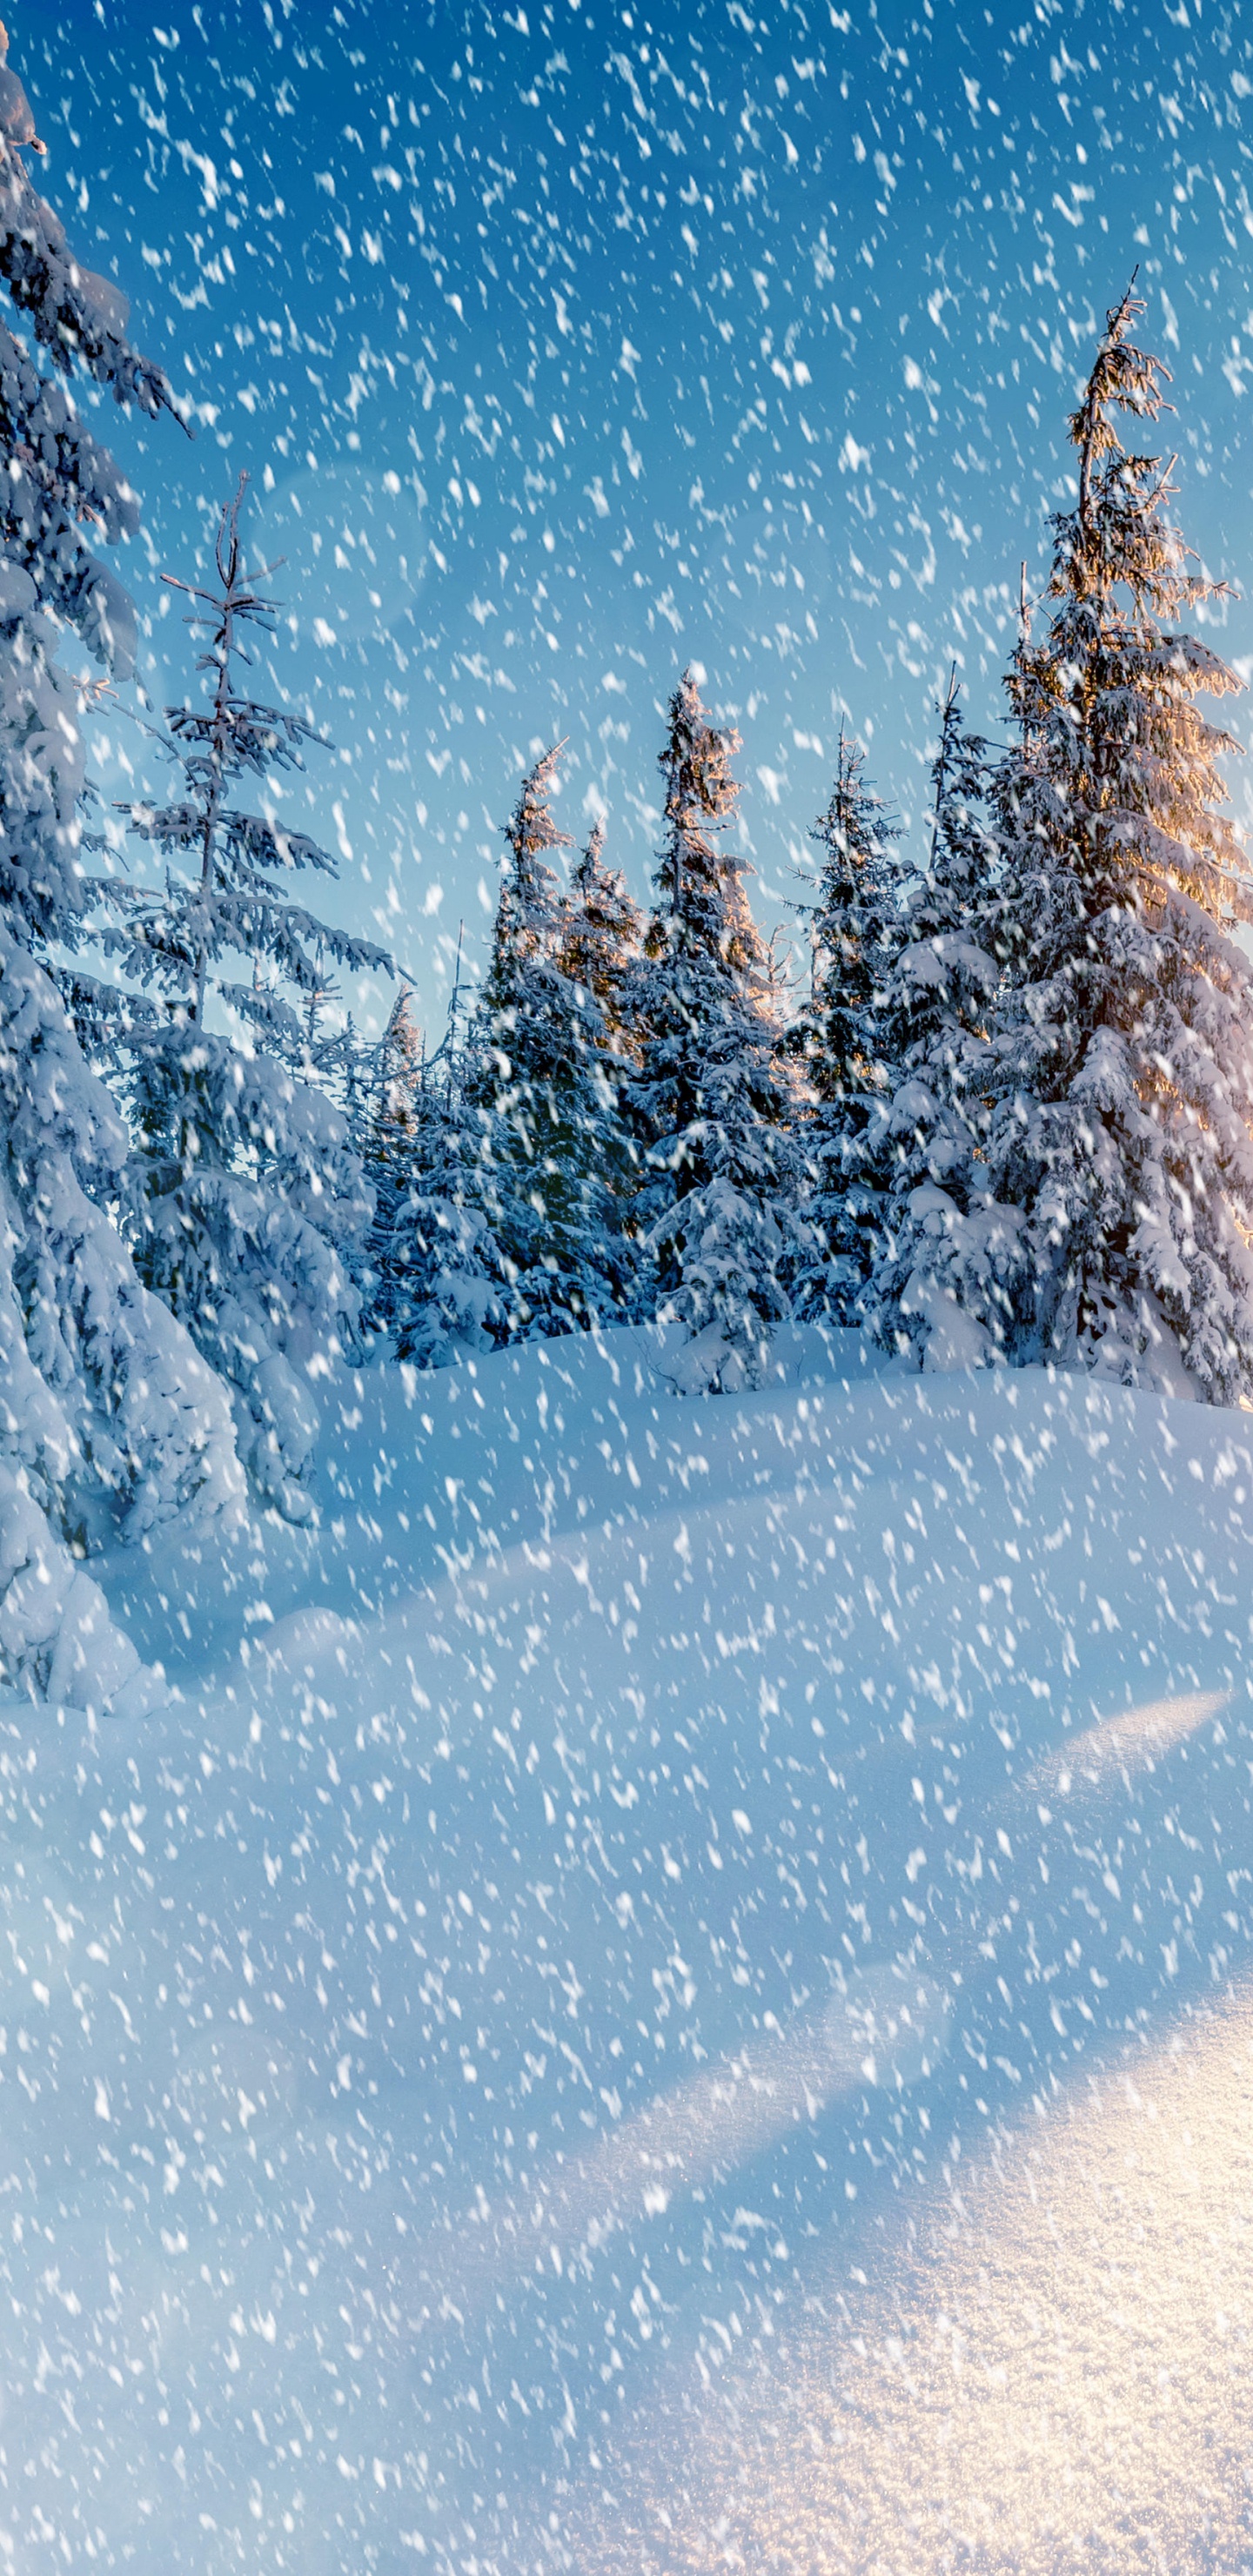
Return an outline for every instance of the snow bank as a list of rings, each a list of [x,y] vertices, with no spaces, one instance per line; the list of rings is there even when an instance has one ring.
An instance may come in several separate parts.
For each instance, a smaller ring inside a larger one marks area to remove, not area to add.
[[[1253,1446],[1244,1419],[1071,1377],[870,1374],[843,1342],[781,1354],[784,1378],[741,1397],[675,1398],[654,1335],[528,1346],[433,1375],[344,1374],[329,1387],[318,1524],[176,1556],[163,1536],[109,1572],[114,1611],[178,1686],[169,1706],[127,1726],[2,1710],[0,1775],[9,1839],[0,1956],[6,2224],[1,2523],[16,2576],[54,2564],[173,2571],[714,2568],[732,2529],[744,2563],[764,2565],[791,2522],[825,2566],[857,2568],[863,2526],[886,2566],[939,2569],[949,2542],[892,2462],[924,2452],[942,2382],[893,2380],[893,2441],[879,2434],[895,2316],[947,2313],[975,2366],[985,2316],[994,2367],[1040,2279],[1025,2209],[1041,2154],[1063,2192],[1074,2122],[1116,2103],[1112,2175],[1188,2032],[1238,2088],[1250,1919],[1249,1645]],[[989,2568],[1084,2563],[1042,2555],[1040,2485],[1014,2469],[995,2413],[962,2418],[964,2500]],[[1139,2204],[1102,2186],[1058,2264],[1134,2264]],[[1150,2382],[1213,2334],[1172,2299],[1136,2309]],[[1109,2384],[1068,2415],[1069,2463],[1099,2500]],[[1154,2497],[1176,2536],[1195,2457],[1161,2417]],[[1154,2162],[1155,2226],[1187,2231],[1196,2203],[1183,2146]],[[908,2306],[911,2247],[966,2242],[974,2205],[984,2232]],[[1226,2315],[1253,2321],[1253,2257],[1237,2234],[1223,2253]],[[808,2419],[824,2449],[822,2531],[806,2520],[800,2467]],[[773,2490],[774,2356],[797,2358]],[[1117,2564],[1149,2568],[1153,2533],[1131,2522]],[[851,2505],[837,2466],[845,2431],[864,2467]],[[1232,2425],[1228,2489],[1240,2492],[1249,2440]],[[1050,2333],[1071,2313],[1062,2273],[1051,2276]]]
[[[103,1592],[62,1543],[19,1477],[0,1463],[0,1668],[22,1679],[50,1703],[89,1713],[109,1709],[116,1718],[134,1719],[160,1704],[165,1694],[160,1672],[143,1668],[134,1645],[113,1622]]]

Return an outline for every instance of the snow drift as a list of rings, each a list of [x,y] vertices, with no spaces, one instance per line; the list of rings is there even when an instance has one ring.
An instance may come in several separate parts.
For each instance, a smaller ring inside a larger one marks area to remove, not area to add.
[[[168,1706],[127,1722],[5,1705],[0,1759],[8,1844],[0,1950],[5,2219],[0,2526],[9,2567],[324,2571],[758,2566],[947,2567],[960,2543],[989,2567],[1151,2566],[1159,2528],[1179,2569],[1233,2564],[1248,2433],[1227,2416],[1200,2537],[1193,2428],[1158,2411],[1152,2515],[1119,2518],[1108,2341],[1094,2340],[1091,2262],[1129,2283],[1143,2212],[1119,2160],[1151,2144],[1154,2228],[1187,2241],[1198,2211],[1182,2104],[1245,2080],[1250,1777],[1248,1660],[1253,1449],[1243,1418],[1067,1377],[873,1375],[854,1337],[795,1336],[758,1393],[678,1400],[658,1336],[632,1331],[528,1348],[433,1375],[340,1374],[328,1402],[318,1525],[117,1557],[110,1607],[173,1685]],[[1058,2420],[1087,2521],[1079,2540],[1028,2442],[1006,2448],[1006,2402],[960,2397],[1074,2319],[1080,2394]],[[1138,2370],[1212,2376],[1209,2287],[1134,2296]],[[1216,2261],[1230,2337],[1253,2322],[1253,2263],[1238,2227]],[[952,2406],[960,2474],[919,2519],[919,2480]],[[1060,2233],[1028,2219],[1031,2191],[1073,2196],[1075,2160],[1093,2177]]]

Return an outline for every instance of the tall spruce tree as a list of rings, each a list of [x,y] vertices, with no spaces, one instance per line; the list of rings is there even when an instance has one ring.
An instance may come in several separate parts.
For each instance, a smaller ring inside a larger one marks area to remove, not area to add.
[[[933,800],[926,862],[905,894],[899,955],[887,981],[885,1008],[897,1078],[885,1126],[892,1167],[872,1281],[863,1298],[863,1316],[873,1331],[897,1350],[929,1351],[932,1361],[976,1354],[978,1346],[949,1295],[932,1277],[928,1257],[937,1219],[956,1192],[968,1218],[972,1213],[962,1193],[979,1186],[981,1143],[991,1071],[991,1033],[1013,932],[1006,910],[998,837],[988,810],[992,759],[987,744],[964,727],[955,666],[941,707],[939,740],[931,769]]]
[[[632,1012],[644,925],[641,911],[627,889],[622,874],[604,864],[605,828],[598,818],[572,871],[571,883],[559,906],[556,953],[559,968],[580,996],[581,1026],[590,1040],[584,1108],[583,1149],[592,1194],[590,1208],[601,1238],[600,1264],[613,1292],[611,1313],[623,1318],[639,1311],[639,1299],[647,1295],[649,1266],[639,1249],[636,1207],[642,1171],[630,1110],[630,1086],[639,1064],[639,1035]]]
[[[429,1057],[413,1021],[407,992],[401,991],[379,1047],[366,1138],[366,1167],[376,1198],[370,1241],[370,1326],[385,1336],[396,1359],[422,1367],[442,1366],[505,1337],[505,1277],[499,1251],[476,1199],[479,1131],[466,1098],[466,1057],[461,1035],[457,982],[444,1040]]]
[[[572,936],[586,944],[594,934],[586,914],[578,930],[545,854],[571,846],[550,811],[563,746],[557,744],[526,773],[505,837],[508,853],[496,919],[490,967],[474,1028],[465,1089],[478,1125],[478,1171],[473,1195],[502,1260],[507,1288],[503,1309],[506,1334],[562,1333],[621,1318],[630,1308],[633,1256],[622,1228],[612,1131],[617,1113],[617,1089],[607,1057],[608,1017],[594,986],[563,970],[563,943]],[[592,876],[591,891],[601,912],[609,892]]]
[[[364,1316],[368,1332],[387,1337],[392,1327],[391,1245],[397,1210],[408,1186],[418,1121],[418,1098],[424,1066],[424,1043],[413,1017],[410,986],[401,984],[379,1040],[352,1058],[350,1075],[355,1097],[346,1107],[350,1137],[359,1154],[373,1202],[360,1268],[364,1289]]]
[[[796,1299],[801,1315],[844,1325],[856,1321],[881,1235],[893,1157],[883,1115],[893,1088],[895,1027],[888,1007],[891,976],[903,935],[892,847],[899,829],[864,777],[864,753],[841,729],[835,781],[827,807],[810,828],[820,856],[816,899],[810,911],[811,968],[809,996],[789,1035],[812,1096],[803,1131],[807,1181],[805,1205],[812,1236],[796,1270]]]
[[[59,218],[31,187],[20,152],[35,143],[34,122],[17,76],[6,67],[0,115],[0,273],[28,337],[0,326],[0,420],[7,468],[0,500],[0,1676],[95,1705],[141,1687],[136,1653],[111,1626],[101,1594],[77,1559],[117,1526],[138,1537],[181,1514],[211,1519],[239,1513],[243,1492],[226,1396],[160,1303],[147,1292],[105,1209],[120,1188],[128,1139],[111,1099],[88,1069],[75,1030],[75,1005],[88,981],[67,963],[85,940],[81,806],[85,769],[75,690],[56,662],[59,635],[68,629],[119,677],[130,671],[136,620],[126,593],[90,550],[85,530],[109,543],[138,527],[138,504],[124,474],[80,419],[58,377],[79,373],[151,418],[176,408],[167,378],[130,346],[125,297],[74,260]]]
[[[999,842],[988,809],[992,763],[988,743],[965,728],[961,712],[961,687],[954,668],[939,712],[940,732],[930,772],[933,793],[925,864],[903,892],[896,956],[886,983],[884,1009],[891,1059],[911,1069],[936,1056],[942,1066],[964,1037],[984,1032],[999,983],[1007,936],[999,868]]]
[[[468,1099],[473,1052],[458,1044],[455,1016],[443,1043],[421,1067],[406,1160],[405,1184],[395,1201],[385,1250],[389,1329],[396,1358],[422,1368],[441,1367],[506,1340],[514,1313],[513,1284],[479,1197],[481,1128]]]
[[[604,866],[605,826],[598,819],[572,872],[570,888],[559,904],[557,928],[557,962],[564,976],[590,994],[601,1012],[601,1045],[628,1059],[634,1046],[629,1010],[633,973],[640,949],[643,926],[641,912],[628,892],[622,874]]]
[[[193,602],[187,622],[204,640],[197,662],[206,700],[165,711],[180,791],[169,804],[125,807],[134,834],[154,845],[166,865],[161,885],[110,877],[97,890],[117,920],[106,938],[149,1008],[131,1012],[129,1098],[136,1139],[123,1196],[123,1224],[141,1276],[163,1299],[234,1393],[240,1444],[262,1498],[293,1520],[309,1516],[308,1474],[319,1420],[313,1389],[328,1357],[352,1345],[359,1310],[351,1253],[367,1227],[371,1202],[345,1120],[306,1065],[305,1014],[326,987],[327,964],[391,970],[383,949],[325,924],[292,898],[290,878],[307,873],[337,874],[335,863],[311,838],[235,801],[242,785],[303,768],[303,745],[317,738],[304,720],[252,698],[246,680],[248,635],[272,631],[274,610],[243,558],[239,525],[246,478],[222,513],[215,553],[216,582],[208,587],[171,582]],[[252,982],[236,983],[220,970],[236,956],[254,962]],[[238,1034],[211,1026],[210,1001],[236,1018]]]
[[[782,1048],[769,959],[748,906],[744,862],[721,845],[740,794],[730,766],[740,737],[712,726],[690,669],[668,703],[666,744],[658,759],[665,785],[663,842],[654,879],[657,895],[636,980],[634,1013],[640,1034],[641,1067],[632,1093],[649,1175],[639,1201],[643,1242],[657,1266],[662,1309],[685,1324],[688,1340],[675,1376],[686,1389],[730,1389],[756,1377],[765,1361],[772,1328],[791,1313],[784,1275],[797,1250],[792,1076]]]
[[[1166,369],[1130,336],[1143,307],[1131,290],[1111,313],[1070,431],[1078,466],[1076,504],[1055,518],[1049,625],[1038,644],[1023,636],[1008,685],[1022,737],[1000,769],[997,796],[1008,914],[1018,939],[993,1033],[991,1076],[977,1159],[935,1208],[927,1269],[989,1348],[1010,1357],[1095,1365],[1120,1377],[1231,1403],[1253,1390],[1253,967],[1232,932],[1253,917],[1253,878],[1227,818],[1217,760],[1234,746],[1197,702],[1235,689],[1236,677],[1181,621],[1216,592],[1195,570],[1167,514],[1169,467],[1119,438],[1119,421],[1156,423]]]

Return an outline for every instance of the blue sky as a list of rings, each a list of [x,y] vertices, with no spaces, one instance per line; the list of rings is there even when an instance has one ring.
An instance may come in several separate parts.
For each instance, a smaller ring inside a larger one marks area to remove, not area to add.
[[[613,854],[642,893],[655,840],[660,707],[685,659],[704,669],[706,698],[743,733],[740,844],[756,864],[762,924],[785,923],[807,825],[826,798],[841,716],[863,737],[879,789],[916,819],[936,693],[956,656],[974,720],[995,735],[1022,558],[1036,587],[1047,571],[1047,515],[1066,492],[1065,418],[1104,311],[1139,262],[1148,338],[1173,368],[1180,522],[1208,568],[1247,588],[1252,578],[1253,46],[1237,10],[1206,0],[836,8],[827,0],[699,0],[682,11],[599,1],[222,6],[75,4],[10,14],[11,49],[51,149],[42,180],[83,259],[116,275],[133,298],[135,333],[198,408],[194,445],[170,422],[108,425],[144,496],[148,537],[119,563],[149,619],[147,682],[158,699],[186,685],[185,639],[157,572],[191,570],[240,468],[254,478],[253,533],[289,605],[273,658],[278,683],[335,741],[310,774],[316,826],[345,856],[336,912],[392,937],[437,1025],[460,918],[479,959],[494,900],[499,833],[528,753],[559,734],[570,743],[560,819],[577,834],[603,809]],[[143,739],[110,721],[96,763],[114,793]],[[1221,650],[1253,658],[1253,609],[1220,606]]]

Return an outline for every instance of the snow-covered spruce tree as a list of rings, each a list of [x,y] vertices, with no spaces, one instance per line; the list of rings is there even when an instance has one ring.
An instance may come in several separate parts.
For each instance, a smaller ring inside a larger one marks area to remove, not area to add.
[[[137,1705],[149,1686],[79,1559],[112,1529],[140,1537],[180,1514],[226,1520],[242,1510],[243,1489],[226,1395],[167,1312],[147,1291],[105,1210],[120,1186],[128,1139],[111,1099],[86,1066],[66,1002],[75,984],[63,961],[85,935],[80,809],[84,777],[75,691],[56,663],[59,633],[68,628],[119,677],[131,669],[135,616],[123,589],[88,549],[84,528],[110,542],[138,527],[137,496],[34,351],[68,377],[76,368],[152,418],[175,407],[167,379],[126,340],[126,299],[73,260],[60,220],[31,187],[19,149],[34,142],[33,120],[16,76],[5,67],[0,92],[0,272],[30,337],[0,327],[0,425],[7,467],[0,517],[0,1676],[72,1701]]]
[[[377,1050],[364,1143],[365,1168],[374,1194],[374,1215],[368,1240],[368,1323],[399,1359],[422,1367],[446,1365],[464,1353],[491,1347],[490,1325],[503,1326],[503,1274],[498,1251],[474,1199],[477,1132],[466,1107],[457,990],[443,1041],[429,1058],[413,1018],[407,989],[401,990]]]
[[[563,746],[546,751],[527,774],[505,835],[508,853],[494,931],[490,967],[471,1034],[465,1093],[477,1125],[477,1170],[472,1200],[485,1219],[504,1267],[503,1331],[510,1337],[571,1331],[618,1319],[631,1310],[634,1250],[623,1231],[617,1184],[625,1153],[619,1138],[619,1090],[607,1059],[608,1020],[596,991],[562,970],[561,949],[570,927],[546,853],[570,846],[549,810]]]
[[[635,981],[633,1012],[640,1036],[641,1068],[632,1095],[648,1172],[638,1206],[645,1247],[657,1264],[662,1313],[682,1320],[689,1336],[674,1377],[686,1389],[732,1389],[754,1379],[766,1358],[772,1327],[791,1313],[783,1277],[797,1250],[793,1079],[781,1045],[769,960],[746,900],[744,862],[720,845],[740,793],[730,768],[740,738],[711,725],[691,670],[685,672],[669,703],[667,740],[659,761],[665,783],[664,839],[654,880],[657,897]]]
[[[987,744],[962,724],[960,687],[954,668],[940,714],[940,736],[931,769],[933,801],[927,862],[906,891],[901,926],[902,945],[887,982],[884,1012],[898,1075],[883,1134],[893,1162],[873,1279],[863,1299],[863,1316],[877,1336],[899,1351],[925,1348],[933,1363],[971,1355],[978,1347],[949,1293],[931,1278],[928,1258],[936,1217],[949,1206],[944,1191],[956,1192],[968,1217],[967,1186],[979,1193],[980,1142],[992,1065],[990,1033],[1012,937],[1006,913],[999,845],[988,807],[991,759]],[[974,1228],[965,1237],[966,1251],[975,1251]]]
[[[580,1011],[579,1027],[590,1040],[584,1131],[587,1169],[595,1181],[594,1210],[606,1248],[605,1259],[618,1314],[637,1313],[641,1296],[648,1300],[651,1267],[638,1245],[635,1206],[643,1173],[630,1105],[630,1086],[639,1066],[639,1034],[633,1015],[644,922],[620,872],[604,865],[605,828],[598,818],[571,873],[571,882],[559,906],[556,955],[560,970],[576,989]]]
[[[827,807],[810,828],[820,856],[816,898],[810,910],[811,968],[809,998],[788,1035],[812,1097],[802,1132],[807,1178],[805,1205],[812,1238],[796,1269],[796,1309],[805,1318],[842,1324],[855,1322],[879,1242],[894,1159],[883,1116],[894,1086],[896,1027],[887,1007],[890,981],[903,934],[894,843],[900,834],[885,805],[865,781],[863,752],[841,729],[835,782]]]
[[[961,687],[954,667],[940,713],[940,733],[930,772],[933,793],[928,850],[923,868],[905,887],[900,911],[897,954],[886,982],[883,1010],[890,1056],[909,1067],[936,1052],[942,1064],[963,1037],[986,1030],[990,1002],[999,984],[1005,936],[996,833],[988,812],[992,756],[986,741],[964,728],[961,712]]]
[[[1253,967],[1231,932],[1253,917],[1253,879],[1222,807],[1218,757],[1235,746],[1203,716],[1197,699],[1233,690],[1235,675],[1179,621],[1215,593],[1196,573],[1166,512],[1169,467],[1120,443],[1116,419],[1157,420],[1165,369],[1130,338],[1142,307],[1130,290],[1109,320],[1070,430],[1078,461],[1077,504],[1056,518],[1048,629],[1037,644],[1023,637],[1008,685],[1022,738],[999,771],[997,799],[1009,921],[1017,939],[993,1033],[994,1064],[977,1160],[933,1214],[927,1270],[955,1300],[992,1353],[1100,1367],[1119,1377],[1231,1403],[1253,1389]]]
[[[386,1338],[392,1326],[390,1252],[396,1210],[408,1187],[417,1120],[417,1098],[423,1070],[423,1039],[413,1019],[410,987],[401,985],[382,1034],[363,1065],[353,1069],[363,1077],[355,1122],[350,1115],[350,1132],[358,1150],[372,1198],[372,1214],[364,1246],[365,1310],[369,1330]]]
[[[557,961],[564,976],[590,994],[599,1008],[603,1025],[603,1045],[628,1061],[633,1053],[630,1001],[635,965],[640,952],[643,918],[620,873],[604,866],[605,828],[598,818],[571,875],[571,884],[559,907],[557,930]]]
[[[397,1359],[423,1368],[449,1365],[467,1354],[491,1348],[506,1337],[513,1308],[512,1287],[501,1252],[478,1198],[480,1126],[466,1095],[471,1060],[459,1042],[455,1013],[443,1043],[421,1067],[407,1147],[405,1185],[395,1199],[384,1255],[389,1330]]]
[[[303,768],[302,746],[317,738],[303,720],[251,698],[241,672],[249,630],[271,631],[273,612],[241,558],[239,524],[246,477],[221,515],[213,587],[171,583],[194,602],[187,623],[206,638],[197,663],[207,702],[166,709],[170,752],[181,775],[173,802],[125,807],[134,833],[157,848],[166,866],[161,886],[110,878],[97,888],[117,920],[107,939],[150,1009],[131,1013],[129,1103],[135,1135],[122,1216],[138,1268],[233,1390],[240,1446],[262,1498],[293,1520],[309,1516],[307,1477],[318,1420],[313,1388],[329,1357],[353,1343],[359,1308],[350,1255],[369,1222],[370,1199],[344,1117],[304,1066],[303,1005],[325,988],[327,959],[354,970],[391,967],[384,950],[326,925],[293,900],[289,880],[306,871],[336,874],[335,862],[307,836],[233,801],[241,783]],[[233,956],[254,961],[252,983],[232,984],[219,970]],[[207,1025],[211,999],[235,1016],[241,1035]]]

